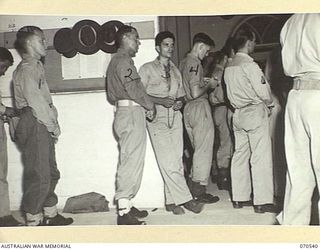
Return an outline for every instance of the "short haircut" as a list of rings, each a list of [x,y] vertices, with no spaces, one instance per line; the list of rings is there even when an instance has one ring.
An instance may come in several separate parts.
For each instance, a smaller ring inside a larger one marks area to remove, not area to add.
[[[14,61],[13,58],[13,57],[10,51],[7,49],[3,47],[0,47],[0,60],[1,62],[8,61],[12,64],[10,65],[12,65]]]
[[[197,43],[203,43],[209,46],[215,47],[215,43],[207,34],[203,33],[198,33],[194,35],[193,40],[193,45],[195,45]]]
[[[39,27],[35,26],[25,26],[21,28],[20,28],[17,33],[16,36],[15,47],[20,54],[26,52],[26,42],[31,36],[36,34],[36,32],[43,32]]]
[[[233,49],[235,53],[236,51],[236,39],[233,37],[229,37],[226,41],[222,49],[220,50],[223,52],[229,57],[231,57],[231,52]]]
[[[240,30],[239,30],[236,35],[235,38],[235,46],[236,50],[238,50],[244,47],[247,41],[253,41],[254,37],[255,39],[255,34],[250,30],[248,28],[244,28]]]
[[[163,31],[159,33],[158,33],[156,37],[155,38],[155,44],[156,46],[160,46],[162,41],[167,38],[172,38],[175,43],[175,36],[169,31]]]
[[[116,33],[116,41],[115,39],[117,47],[119,48],[122,42],[123,38],[126,34],[131,33],[133,31],[137,31],[136,28],[133,27],[128,25],[124,25],[120,27]]]

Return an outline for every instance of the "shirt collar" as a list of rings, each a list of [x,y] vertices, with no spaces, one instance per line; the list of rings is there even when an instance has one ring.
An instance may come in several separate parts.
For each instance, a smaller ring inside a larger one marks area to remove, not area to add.
[[[30,54],[23,54],[22,57],[23,60],[28,62],[32,62],[36,63],[41,62],[40,59],[38,59],[29,55]]]
[[[253,61],[255,60],[252,58],[252,57],[245,53],[241,52],[237,52],[236,55],[240,56],[245,57],[250,60]]]

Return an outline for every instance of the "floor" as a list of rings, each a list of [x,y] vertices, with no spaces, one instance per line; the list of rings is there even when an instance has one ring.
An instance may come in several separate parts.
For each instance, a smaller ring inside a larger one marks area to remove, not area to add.
[[[208,188],[209,192],[220,197],[220,201],[214,204],[206,204],[203,210],[200,214],[195,214],[186,210],[185,215],[175,215],[170,212],[166,212],[164,208],[148,208],[149,216],[145,220],[148,225],[272,225],[275,221],[275,214],[268,213],[262,214],[258,214],[253,211],[253,207],[244,207],[241,209],[234,209],[230,200],[229,193],[223,190],[218,190],[217,186],[211,183]],[[117,217],[115,209],[110,209],[109,212],[90,213],[80,214],[63,214],[74,218],[74,222],[72,225],[76,226],[91,225],[116,225],[116,219]],[[15,217],[19,216],[19,212],[14,212]]]

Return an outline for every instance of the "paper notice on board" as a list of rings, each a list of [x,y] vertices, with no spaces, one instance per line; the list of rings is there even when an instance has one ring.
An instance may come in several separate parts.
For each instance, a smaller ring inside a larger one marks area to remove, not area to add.
[[[111,59],[111,55],[106,53],[102,51],[98,51],[98,52],[92,55],[84,55],[79,53],[72,58],[66,58],[62,56],[62,74],[64,80],[71,79],[80,79],[97,78],[101,78],[105,77],[107,67]]]
[[[67,58],[61,55],[61,59],[62,75],[62,79],[65,80],[75,79],[79,79],[81,78],[80,67],[80,57],[78,52],[77,55],[71,58]]]

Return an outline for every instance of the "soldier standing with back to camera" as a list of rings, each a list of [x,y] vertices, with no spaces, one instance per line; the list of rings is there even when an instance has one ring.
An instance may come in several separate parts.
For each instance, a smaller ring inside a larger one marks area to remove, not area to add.
[[[213,40],[207,35],[203,33],[197,33],[193,39],[193,46],[191,52],[180,62],[180,69],[182,76],[183,84],[186,94],[186,104],[184,110],[184,123],[191,142],[194,149],[193,162],[191,173],[190,191],[198,201],[205,203],[214,203],[219,201],[219,197],[206,193],[206,187],[208,184],[212,160],[214,136],[214,126],[211,113],[211,109],[208,100],[208,92],[216,87],[218,83],[218,81],[212,78],[205,81],[204,78],[201,62],[215,44]]]
[[[255,44],[255,37],[254,33],[248,30],[240,30],[236,37],[237,52],[225,70],[224,78],[226,83],[228,99],[235,110],[233,117],[233,128],[235,139],[235,151],[232,158],[231,165],[232,198],[234,208],[242,208],[251,198],[251,194],[253,190],[253,197],[254,211],[257,213],[274,212],[273,201],[273,179],[272,164],[271,141],[269,126],[268,115],[270,115],[272,104],[272,100],[270,88],[260,68],[249,55],[254,52]]]

